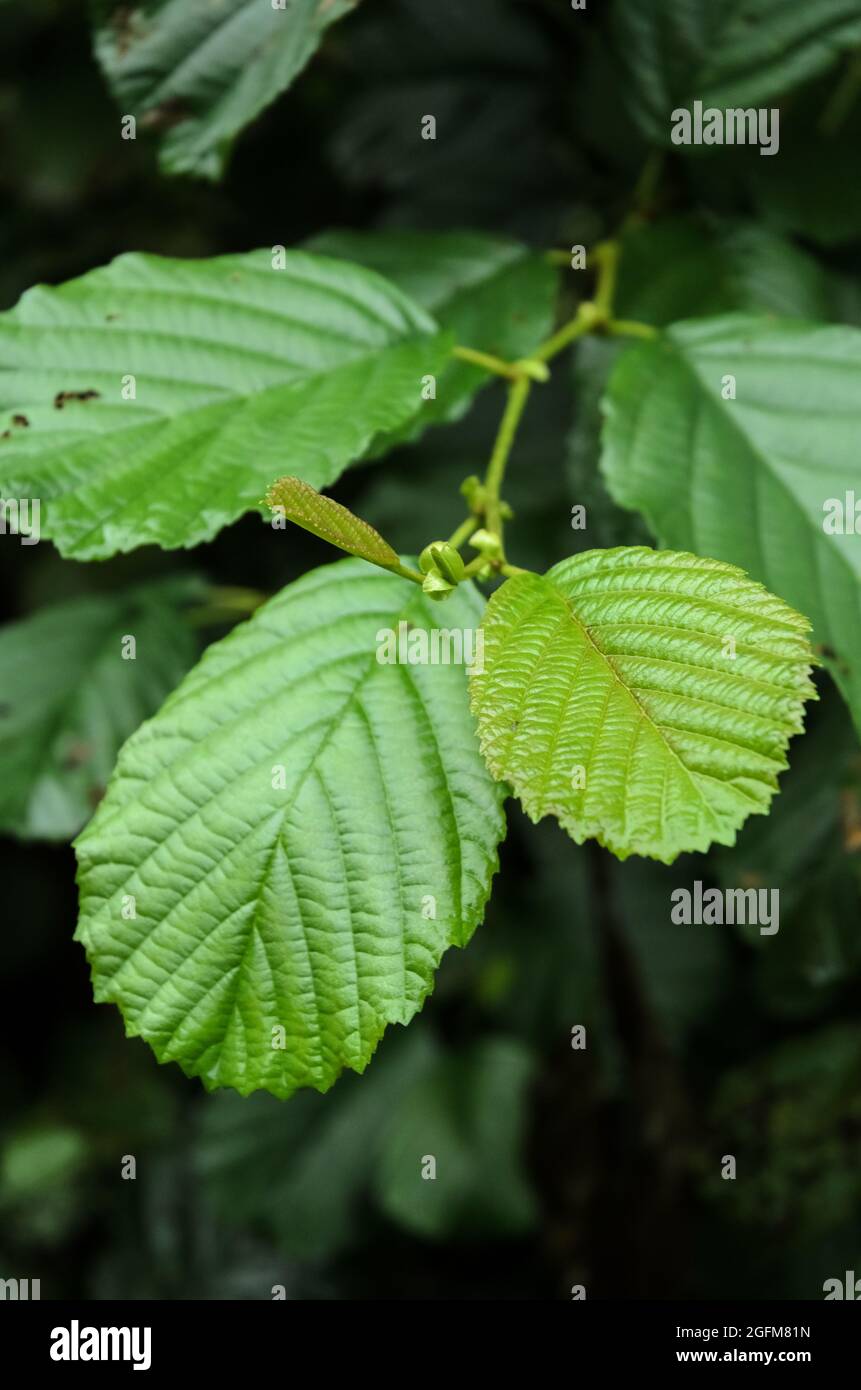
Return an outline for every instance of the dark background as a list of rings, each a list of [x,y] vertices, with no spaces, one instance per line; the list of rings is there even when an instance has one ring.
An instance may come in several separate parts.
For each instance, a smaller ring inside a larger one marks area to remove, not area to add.
[[[531,826],[513,805],[488,918],[468,949],[447,954],[433,996],[410,1030],[391,1029],[364,1078],[345,1075],[327,1097],[211,1096],[124,1035],[117,1011],[93,1003],[82,949],[71,941],[77,910],[71,849],[0,840],[0,1275],[42,1279],[42,1297],[267,1298],[274,1283],[301,1298],[567,1298],[579,1282],[591,1297],[821,1297],[823,1280],[861,1267],[861,946],[859,942],[859,752],[842,705],[826,679],[771,816],[748,823],[735,850],[665,867],[574,845],[553,823]],[[560,248],[612,232],[628,209],[649,151],[624,116],[601,4],[572,19],[562,0],[401,3],[373,0],[332,31],[305,75],[238,142],[221,186],[160,176],[153,145],[120,141],[118,116],[92,57],[84,5],[33,0],[26,7],[0,4],[0,308],[33,283],[63,281],[132,248],[191,257],[297,242],[332,226],[470,227]],[[859,161],[833,167],[783,128],[795,169],[792,207],[712,165],[670,159],[641,208],[644,218],[726,215],[771,221],[822,267],[832,291],[833,317],[858,321],[861,208],[853,203]],[[585,542],[568,524],[572,503],[589,500],[591,545],[640,540],[639,522],[614,510],[596,476],[595,402],[576,397],[564,358],[526,418],[510,466],[514,561],[542,569]],[[61,561],[51,547],[0,546],[0,575],[8,618],[21,617],[58,598],[181,570],[270,592],[330,554],[309,536],[284,542],[248,518],[190,555],[145,550],[98,565]],[[502,401],[491,386],[464,421],[345,479],[337,492],[406,553],[459,521],[458,482],[484,466]],[[729,927],[671,927],[668,894],[698,877],[719,884],[781,888],[781,933],[770,939]],[[399,1153],[445,1152],[450,1178],[406,1189]],[[462,139],[416,150],[416,112],[444,111]],[[120,1180],[121,1157],[136,1156],[137,1180]],[[724,1154],[737,1157],[737,1180],[720,1179]],[[586,1050],[569,1046],[574,1025],[587,1026]],[[827,81],[800,97],[825,100]]]

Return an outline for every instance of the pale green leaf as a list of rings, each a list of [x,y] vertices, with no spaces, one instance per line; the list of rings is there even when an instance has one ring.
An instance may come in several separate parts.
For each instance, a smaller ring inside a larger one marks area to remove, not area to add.
[[[704,851],[712,843],[731,844],[748,814],[768,812],[790,736],[802,729],[803,701],[813,695],[806,621],[734,567],[690,555],[634,547],[581,553],[555,566],[546,576],[516,575],[494,594],[486,611],[484,671],[472,674],[471,689],[482,749],[493,776],[508,781],[533,821],[552,813],[578,843],[594,837],[623,859],[633,852],[671,863],[681,851]]]
[[[861,541],[854,531],[854,495],[858,489],[858,438],[861,425],[861,331],[846,326],[827,327],[733,316],[673,326],[662,340],[624,353],[609,384],[602,467],[613,497],[622,505],[639,510],[663,545],[689,549],[736,564],[810,618],[832,672],[850,704],[857,727],[861,725]],[[829,503],[840,503],[845,533],[832,535],[825,528],[835,510]],[[727,377],[736,378],[736,399],[724,399]]]
[[[480,757],[468,705],[465,668],[454,664],[386,664],[377,658],[386,632],[425,632],[437,625],[439,610],[409,581],[346,559],[313,572],[286,589],[208,653],[157,715],[126,744],[99,813],[77,842],[82,909],[78,935],[88,951],[97,999],[119,1003],[129,1034],[144,1036],[161,1061],[173,1060],[210,1087],[230,1085],[244,1094],[262,1087],[283,1098],[302,1085],[326,1090],[344,1067],[363,1070],[388,1023],[408,1023],[431,989],[435,970],[446,947],[465,944],[482,916],[504,827],[500,796]],[[469,585],[460,587],[445,608],[446,629],[475,628],[481,619],[481,601]],[[136,916],[122,915],[129,896],[134,898]]]
[[[671,111],[700,99],[705,107],[758,107],[833,66],[840,53],[861,43],[861,13],[855,0],[810,0],[800,5],[781,0],[651,0],[614,0],[612,16],[616,48],[628,78],[622,90],[643,131],[651,138],[669,144]]]
[[[116,0],[93,0],[96,55],[124,115],[134,115],[142,131],[164,132],[160,158],[163,171],[219,178],[234,137],[291,84],[313,55],[328,25],[353,9],[358,0],[289,0],[279,9],[267,0],[146,0],[135,6]]]
[[[400,563],[398,555],[374,528],[333,499],[322,495],[299,478],[285,477],[272,484],[266,496],[267,505],[283,512],[284,517],[350,554],[385,568],[397,567]]]
[[[193,631],[178,605],[198,592],[196,582],[178,581],[67,601],[0,629],[0,828],[28,838],[69,839],[86,823],[108,782],[120,745],[164,700],[192,664],[197,649]],[[134,659],[123,659],[123,637],[135,637]]]
[[[284,269],[274,269],[270,251],[182,262],[134,253],[56,289],[37,287],[0,318],[0,468],[4,496],[39,497],[44,502],[42,530],[65,555],[91,560],[153,542],[167,548],[194,545],[258,505],[268,485],[287,469],[317,487],[333,482],[348,463],[361,455],[376,432],[394,428],[421,408],[421,378],[442,368],[449,346],[426,313],[372,271],[304,253],[286,253]]]

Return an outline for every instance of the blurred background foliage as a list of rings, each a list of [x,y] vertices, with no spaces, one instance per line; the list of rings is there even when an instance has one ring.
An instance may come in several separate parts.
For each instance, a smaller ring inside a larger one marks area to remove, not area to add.
[[[573,845],[554,824],[529,825],[514,806],[491,907],[469,950],[446,956],[434,996],[410,1030],[391,1029],[364,1078],[346,1074],[327,1097],[210,1096],[124,1035],[116,1011],[93,1005],[82,950],[71,942],[76,910],[73,855],[67,845],[1,839],[3,1028],[0,1034],[0,1275],[41,1278],[43,1297],[266,1298],[278,1283],[294,1298],[564,1298],[581,1282],[591,1297],[821,1297],[823,1279],[861,1268],[861,754],[842,706],[826,678],[769,818],[749,821],[735,848],[667,867]],[[85,5],[68,0],[36,0],[0,8],[0,308],[36,281],[60,282],[131,248],[189,257],[303,241],[337,229],[472,229],[550,248],[592,242],[639,208],[625,235],[617,312],[655,322],[737,308],[861,323],[861,101],[834,112],[835,70],[786,95],[779,160],[718,148],[653,157],[621,99],[628,69],[605,3],[573,15],[564,0],[373,0],[332,29],[308,71],[238,139],[221,185],[160,175],[153,141],[122,142],[117,113],[93,59]],[[575,549],[643,540],[642,523],[612,506],[596,470],[601,392],[618,345],[590,339],[558,367],[526,416],[510,468],[513,559],[540,570]],[[191,555],[144,550],[97,565],[62,562],[49,546],[0,545],[6,618],[22,618],[72,594],[101,604],[99,621],[116,622],[117,592],[154,581],[250,586],[270,593],[331,554],[310,535],[267,531],[249,517]],[[458,523],[460,480],[483,467],[500,410],[500,388],[489,386],[465,417],[344,478],[336,493],[407,553]],[[780,934],[669,924],[669,892],[698,878],[710,884],[780,888]],[[168,686],[224,625],[169,634]],[[100,790],[81,785],[71,753],[70,781],[44,789],[74,822]],[[63,687],[66,657],[47,631],[38,654],[45,687]],[[416,132],[426,111],[458,138],[419,143]],[[116,692],[122,739],[138,719],[130,692]],[[421,1156],[436,1155],[437,1181],[418,1180]],[[571,507],[587,505],[588,529],[571,529]],[[737,1158],[737,1180],[720,1178],[726,1154]],[[121,1179],[124,1156],[136,1158],[136,1180]],[[571,1047],[576,1026],[586,1027],[586,1049]]]

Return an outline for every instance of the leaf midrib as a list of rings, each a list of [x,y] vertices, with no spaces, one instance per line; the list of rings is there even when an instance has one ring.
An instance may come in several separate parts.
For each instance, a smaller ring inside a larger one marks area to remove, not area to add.
[[[552,581],[548,581],[564,602],[573,620],[583,637],[609,669],[612,676],[638,712],[642,721],[652,727],[663,746],[680,767],[707,811],[709,823],[720,828],[720,822],[713,811],[698,780],[701,776],[712,780],[711,774],[698,774],[696,779],[679,754],[665,735],[662,726],[657,723],[641,703],[634,691],[622,678],[612,657],[604,651],[593,637],[591,631],[577,613],[569,596]],[[661,824],[661,834],[663,838],[664,826]],[[737,787],[734,779],[730,785]]]

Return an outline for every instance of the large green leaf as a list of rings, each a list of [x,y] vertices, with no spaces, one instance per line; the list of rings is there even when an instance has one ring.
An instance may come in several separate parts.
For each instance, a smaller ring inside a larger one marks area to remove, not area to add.
[[[802,728],[803,701],[813,695],[806,621],[732,566],[683,554],[632,547],[582,553],[560,563],[544,575],[516,575],[492,596],[485,615],[485,669],[472,674],[471,689],[483,753],[494,776],[509,782],[533,821],[552,813],[579,844],[594,836],[622,859],[635,852],[671,863],[684,850],[706,850],[711,843],[730,844],[748,814],[768,812],[790,736]]]
[[[96,55],[123,113],[135,116],[141,128],[164,133],[160,163],[167,173],[190,173],[214,179],[220,176],[231,145],[237,134],[290,85],[314,53],[327,26],[353,9],[358,0],[288,0],[278,9],[268,0],[145,0],[135,7],[118,0],[93,0]]]
[[[178,605],[196,592],[197,584],[177,580],[108,595],[69,600],[0,630],[0,827],[23,836],[68,840],[86,823],[111,774],[120,745],[163,701],[192,664],[197,647],[193,632]],[[124,659],[124,637],[135,637],[134,659]]]
[[[676,325],[661,339],[623,355],[609,384],[602,469],[618,503],[642,512],[660,543],[735,563],[811,618],[818,639],[861,727],[861,544],[856,534],[828,534],[824,528],[829,498],[844,503],[858,483],[858,430],[861,423],[861,332],[848,326],[827,327],[734,316]],[[736,377],[736,399],[724,399],[726,377]]]
[[[634,226],[623,235],[615,300],[617,317],[664,326],[680,318],[740,310],[757,311],[817,319],[828,318],[835,309],[836,295],[825,272],[814,259],[785,240],[754,224],[704,221],[680,217]],[[611,369],[627,345],[620,339],[588,337],[580,341],[573,356],[572,381],[576,415],[568,440],[566,464],[572,500],[587,507],[587,527],[572,534],[575,540],[584,539],[587,548],[647,542],[650,536],[640,518],[624,512],[611,501],[598,468],[602,424],[601,403]]]
[[[612,16],[617,51],[629,79],[623,89],[638,122],[650,138],[669,144],[671,111],[700,99],[705,107],[758,106],[832,66],[839,53],[861,43],[861,17],[856,0],[812,0],[802,5],[780,0],[648,0],[615,0]]]
[[[310,250],[362,264],[384,275],[435,317],[436,322],[454,334],[458,343],[511,360],[526,355],[547,337],[552,328],[559,276],[545,256],[517,242],[463,232],[406,232],[385,230],[370,232],[332,231],[312,239]],[[410,438],[429,424],[459,418],[489,375],[481,368],[454,358],[437,383],[437,397],[422,410],[419,424],[408,423],[399,433]]]
[[[326,1090],[345,1066],[362,1071],[388,1023],[410,1021],[431,988],[436,967],[447,946],[465,944],[482,915],[504,826],[500,789],[494,787],[481,760],[468,706],[465,669],[454,664],[385,664],[377,658],[384,630],[427,631],[439,622],[439,609],[410,582],[349,559],[313,572],[284,591],[206,655],[160,712],[127,743],[99,813],[78,841],[81,918],[78,933],[91,962],[97,999],[120,1004],[129,1034],[145,1036],[161,1061],[174,1060],[210,1087],[229,1084],[244,1094],[261,1087],[283,1097],[302,1085]],[[446,629],[475,628],[482,604],[471,586],[460,586],[445,608]],[[125,895],[136,898],[136,918],[121,915]],[[273,1028],[284,1027],[286,1048],[273,1047]]]
[[[168,548],[195,545],[258,504],[268,484],[287,469],[318,488],[333,481],[380,430],[390,430],[421,409],[422,376],[440,371],[450,346],[427,314],[372,271],[304,253],[286,253],[283,269],[273,269],[273,256],[263,251],[202,261],[182,261],[132,254],[56,289],[37,287],[0,319],[0,427],[9,423],[0,440],[0,474],[5,496],[39,497],[44,501],[42,530],[67,555],[91,560],[153,542]],[[129,395],[129,378],[134,377],[135,399]]]

